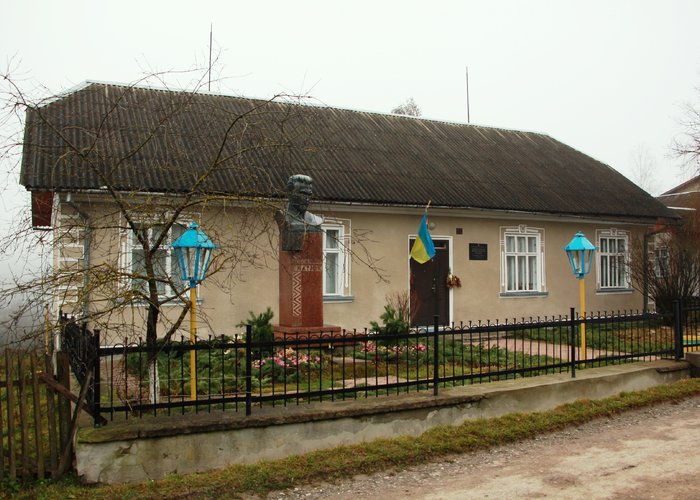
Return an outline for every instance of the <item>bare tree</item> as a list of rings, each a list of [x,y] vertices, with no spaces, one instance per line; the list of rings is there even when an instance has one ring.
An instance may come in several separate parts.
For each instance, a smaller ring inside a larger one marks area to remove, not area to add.
[[[686,103],[683,107],[683,117],[680,124],[685,128],[683,134],[675,140],[672,146],[672,150],[675,156],[684,160],[686,166],[696,173],[700,173],[700,108],[697,104],[691,103]]]
[[[657,167],[657,163],[647,147],[643,145],[639,145],[634,151],[631,156],[631,161],[630,178],[633,182],[646,191],[651,194],[655,194],[658,190],[658,182],[655,175]]]
[[[51,233],[30,243],[53,245],[58,255],[49,272],[43,272],[29,281],[16,279],[9,292],[35,293],[42,291],[64,303],[75,304],[74,314],[96,325],[107,324],[135,304],[146,304],[145,330],[147,343],[155,346],[160,319],[167,320],[162,337],[169,338],[178,330],[190,307],[182,282],[177,278],[172,260],[167,257],[167,246],[182,229],[182,219],[201,216],[205,207],[211,212],[224,210],[225,200],[239,202],[252,201],[251,195],[225,193],[210,189],[213,176],[236,171],[243,176],[251,176],[239,160],[255,151],[286,147],[285,134],[256,127],[255,122],[279,96],[267,101],[249,102],[246,108],[222,118],[214,140],[209,155],[195,172],[172,168],[172,164],[186,164],[188,149],[172,137],[174,131],[187,114],[201,82],[191,91],[177,93],[178,99],[159,99],[133,85],[120,88],[96,88],[92,96],[100,110],[95,117],[64,116],[65,108],[56,108],[47,102],[72,97],[60,96],[38,102],[30,101],[20,87],[6,76],[15,109],[26,109],[25,136],[18,144],[38,157],[58,148],[64,171],[73,169],[73,175],[91,179],[91,185],[98,186],[100,193],[88,200],[79,188],[62,193],[60,220]],[[247,211],[248,226],[242,230],[246,237],[227,242],[225,231],[217,235],[232,251],[220,254],[212,269],[213,274],[225,270],[230,274],[238,262],[272,254],[272,249],[256,249],[254,234],[268,234],[270,229],[265,217],[251,218],[250,211],[272,209],[263,201],[257,199]],[[166,182],[187,187],[169,196],[158,193],[151,194],[139,176],[163,176]],[[143,172],[134,167],[134,160],[147,149],[165,147],[166,165],[148,165]],[[108,256],[100,258],[89,253],[100,247],[118,247],[128,240],[130,265]],[[129,123],[125,116],[144,106],[152,111],[152,123]],[[163,306],[173,302],[181,304],[180,313],[174,318],[162,317]],[[113,145],[119,135],[128,135],[128,148],[115,151]],[[275,124],[282,128],[290,116],[275,116]],[[19,235],[15,231],[9,238],[17,240]],[[30,226],[25,224],[23,231],[27,235]],[[87,125],[85,119],[95,121]]]
[[[405,102],[397,106],[390,111],[394,114],[399,114],[417,117],[421,116],[421,110],[419,106],[415,102],[413,98],[408,98]]]
[[[21,120],[18,135],[5,143],[3,151],[21,151],[25,164],[34,161],[42,165],[30,173],[23,170],[21,182],[32,191],[34,208],[54,214],[52,229],[39,233],[29,211],[0,244],[2,248],[16,247],[16,251],[27,255],[38,249],[49,254],[33,272],[14,276],[0,289],[0,303],[8,304],[17,293],[33,299],[25,303],[25,312],[32,303],[57,303],[94,327],[117,329],[131,340],[142,331],[149,347],[177,333],[191,306],[169,250],[170,243],[183,231],[190,220],[206,220],[206,231],[221,247],[207,277],[223,290],[230,290],[238,281],[242,268],[264,268],[277,261],[277,230],[272,214],[285,196],[280,177],[295,150],[306,149],[315,107],[294,105],[307,97],[279,95],[267,100],[228,99],[199,92],[205,80],[203,75],[188,91],[156,91],[143,85],[167,87],[163,74],[152,75],[134,84],[122,86],[93,84],[79,91],[32,100],[10,74],[1,75],[4,109]],[[353,258],[370,266],[381,279],[381,271],[370,255],[353,253]],[[353,232],[353,244],[360,251],[364,249],[361,229]],[[179,305],[164,315],[164,306]]]
[[[676,224],[657,228],[657,230],[634,242],[630,262],[630,273],[634,287],[654,300],[657,311],[663,314],[671,313],[673,300],[686,299],[697,295],[700,290],[700,215],[697,210],[700,206],[700,198],[693,201],[696,210],[686,211],[683,220]]]

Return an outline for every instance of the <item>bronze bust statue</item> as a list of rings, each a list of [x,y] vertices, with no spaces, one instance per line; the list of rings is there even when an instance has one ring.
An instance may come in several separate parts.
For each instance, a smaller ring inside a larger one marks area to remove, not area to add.
[[[308,232],[318,232],[322,231],[323,218],[307,211],[313,191],[311,177],[297,174],[290,177],[287,183],[286,190],[288,194],[288,205],[286,213],[278,209],[274,215],[280,229],[281,248],[285,251],[298,252],[302,250],[304,241],[304,235]]]

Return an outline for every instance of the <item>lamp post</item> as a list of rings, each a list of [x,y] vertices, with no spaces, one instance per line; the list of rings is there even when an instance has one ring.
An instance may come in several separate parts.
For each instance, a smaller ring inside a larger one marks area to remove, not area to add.
[[[181,280],[189,282],[191,307],[190,314],[190,339],[193,346],[196,342],[196,303],[197,297],[196,286],[205,279],[211,260],[212,253],[218,246],[213,243],[206,234],[199,229],[196,223],[192,222],[186,231],[176,240],[171,245],[180,270]],[[196,399],[197,395],[196,384],[196,359],[194,348],[190,353],[190,391],[192,400]]]
[[[579,280],[580,310],[581,315],[584,320],[581,324],[581,359],[587,360],[585,321],[585,275],[590,272],[592,265],[594,253],[597,248],[586,238],[582,232],[578,232],[571,241],[564,249],[569,259],[575,277]]]

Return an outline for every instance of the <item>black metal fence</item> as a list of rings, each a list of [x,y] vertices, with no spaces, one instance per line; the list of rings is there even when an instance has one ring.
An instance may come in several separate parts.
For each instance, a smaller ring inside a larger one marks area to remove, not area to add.
[[[567,372],[574,376],[577,370],[588,367],[645,360],[683,357],[684,342],[699,342],[700,311],[698,307],[677,312],[671,325],[656,313],[600,313],[578,318],[573,309],[565,316],[514,321],[440,325],[407,331],[397,335],[383,335],[365,330],[330,333],[289,335],[266,342],[253,342],[250,327],[238,337],[213,337],[193,344],[184,339],[162,342],[150,347],[141,342],[125,342],[109,347],[100,347],[94,363],[93,414],[109,419],[215,410],[252,412],[254,408],[385,396],[418,391],[432,391],[436,396],[441,388],[543,374]],[[196,352],[196,378],[192,380],[190,374],[190,351]],[[192,384],[196,386],[196,398],[190,397]],[[99,346],[99,331],[92,339]]]
[[[686,301],[677,301],[673,303],[673,322],[676,340],[676,351],[675,358],[679,359],[683,358],[685,352],[700,352],[700,300],[696,299]]]

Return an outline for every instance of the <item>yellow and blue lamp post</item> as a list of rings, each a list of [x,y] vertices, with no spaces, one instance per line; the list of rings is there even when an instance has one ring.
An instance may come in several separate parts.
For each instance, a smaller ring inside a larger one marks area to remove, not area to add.
[[[574,275],[579,281],[580,307],[580,315],[585,320],[581,324],[581,359],[585,361],[587,359],[585,317],[585,275],[590,272],[596,247],[586,238],[582,232],[578,232],[571,241],[564,249],[569,259]]]
[[[179,267],[182,281],[189,282],[190,294],[190,339],[193,347],[196,342],[196,317],[197,285],[204,280],[210,264],[213,251],[218,248],[202,230],[198,227],[196,223],[192,222],[186,231],[176,240],[172,244],[172,248]],[[196,355],[195,350],[190,350],[190,391],[192,400],[197,399],[196,376]]]

